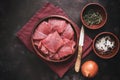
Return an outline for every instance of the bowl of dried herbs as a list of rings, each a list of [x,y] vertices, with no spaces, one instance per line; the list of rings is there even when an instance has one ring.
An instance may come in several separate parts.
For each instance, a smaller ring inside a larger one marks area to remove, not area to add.
[[[97,3],[89,3],[85,5],[82,10],[80,16],[82,22],[87,28],[92,29],[98,29],[102,27],[103,27],[107,20],[107,13],[105,9],[101,4]]]

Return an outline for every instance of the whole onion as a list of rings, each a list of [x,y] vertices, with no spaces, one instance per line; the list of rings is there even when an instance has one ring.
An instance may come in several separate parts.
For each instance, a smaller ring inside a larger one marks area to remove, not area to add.
[[[83,75],[84,76],[88,78],[92,78],[93,77],[97,74],[98,70],[98,64],[94,61],[90,60],[85,62],[84,62],[81,67],[81,71]]]

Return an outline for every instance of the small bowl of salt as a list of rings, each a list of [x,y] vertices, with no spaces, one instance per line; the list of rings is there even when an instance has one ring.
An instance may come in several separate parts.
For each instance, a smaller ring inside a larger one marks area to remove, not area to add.
[[[119,41],[118,37],[114,34],[110,32],[103,32],[101,33],[100,33],[94,38],[93,43],[93,50],[97,56],[104,59],[108,59],[112,58],[118,53],[119,49]]]

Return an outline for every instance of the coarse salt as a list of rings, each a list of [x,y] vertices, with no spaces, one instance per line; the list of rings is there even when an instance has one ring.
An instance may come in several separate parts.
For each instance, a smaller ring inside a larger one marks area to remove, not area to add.
[[[116,41],[114,41],[109,37],[111,36],[106,36],[104,37],[103,37],[97,40],[95,46],[98,50],[103,52],[104,53],[108,51],[109,51],[114,48],[115,42]]]

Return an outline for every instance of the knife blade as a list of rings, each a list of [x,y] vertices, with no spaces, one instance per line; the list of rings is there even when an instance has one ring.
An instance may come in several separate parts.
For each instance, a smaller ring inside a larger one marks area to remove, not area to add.
[[[78,49],[78,53],[77,58],[75,64],[75,71],[78,72],[79,72],[80,67],[81,65],[81,61],[82,51],[82,47],[84,44],[84,27],[82,26],[80,33],[79,42]]]

